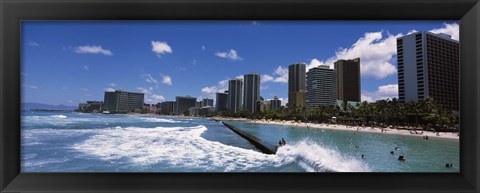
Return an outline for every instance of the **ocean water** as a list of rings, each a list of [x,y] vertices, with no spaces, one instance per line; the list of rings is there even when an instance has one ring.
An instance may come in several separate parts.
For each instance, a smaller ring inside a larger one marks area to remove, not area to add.
[[[118,115],[44,112],[22,112],[21,146],[21,172],[28,172],[323,172],[327,171],[344,172],[459,172],[459,140],[452,140],[431,138],[427,140],[418,137],[300,128],[294,128],[276,125],[266,125],[241,122],[229,122],[237,127],[257,137],[266,143],[276,145],[281,138],[285,138],[287,145],[279,148],[276,155],[263,154],[247,141],[218,122],[203,118],[158,116]],[[407,160],[403,162],[396,160],[400,154],[405,156]],[[454,168],[445,168],[445,163],[454,163]],[[388,153],[396,147],[394,156]],[[363,153],[365,158],[360,158]]]

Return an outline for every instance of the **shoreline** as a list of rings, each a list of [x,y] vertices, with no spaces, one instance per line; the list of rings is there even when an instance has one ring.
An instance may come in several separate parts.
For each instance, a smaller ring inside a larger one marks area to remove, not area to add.
[[[410,132],[414,132],[414,130],[393,129],[389,128],[384,128],[382,133],[382,128],[376,127],[354,126],[350,126],[339,124],[312,123],[293,123],[290,121],[276,121],[256,120],[252,120],[244,118],[217,118],[219,117],[211,119],[220,120],[233,121],[237,121],[262,124],[277,125],[296,127],[312,128],[317,129],[341,130],[348,131],[368,132],[373,133],[388,134],[399,135],[414,136],[421,137],[426,136],[434,138],[439,138],[448,139],[459,140],[458,133],[452,132],[440,132],[438,133],[430,131],[417,131],[417,134]]]
[[[426,136],[434,138],[441,138],[446,139],[459,140],[458,132],[438,132],[438,133],[430,131],[416,131],[418,133],[411,133],[415,131],[415,130],[384,128],[382,133],[382,128],[378,127],[360,126],[351,126],[339,124],[312,123],[284,121],[277,121],[257,120],[253,120],[245,118],[236,118],[214,117],[203,117],[203,118],[215,120],[237,121],[262,124],[277,125],[287,126],[294,127],[299,127],[319,129],[339,130],[365,132],[387,134],[413,136],[421,137]],[[161,115],[150,113],[143,114],[139,113],[128,113],[124,115],[137,116],[160,116],[176,118],[200,118],[198,117],[185,116],[171,115]]]

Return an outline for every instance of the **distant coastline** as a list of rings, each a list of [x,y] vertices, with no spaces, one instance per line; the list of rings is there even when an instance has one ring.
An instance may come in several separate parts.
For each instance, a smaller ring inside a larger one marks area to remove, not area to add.
[[[73,110],[63,110],[47,109],[30,109],[28,110],[25,111],[43,112],[73,112]]]
[[[52,105],[40,103],[26,102],[25,103],[21,103],[21,107],[22,111],[31,111],[35,109],[36,110],[58,110],[69,111],[73,111],[78,108],[77,107],[77,106],[56,105]]]

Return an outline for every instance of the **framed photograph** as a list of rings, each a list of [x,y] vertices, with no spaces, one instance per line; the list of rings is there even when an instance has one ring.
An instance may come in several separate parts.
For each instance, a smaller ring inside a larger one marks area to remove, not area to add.
[[[325,1],[116,1],[97,0],[93,1],[1,1],[1,117],[0,192],[95,192],[99,191],[152,192],[182,191],[247,192],[271,191],[288,192],[372,192],[419,192],[423,191],[478,192],[479,86],[479,31],[480,7],[478,1],[438,1],[434,2],[406,1],[375,2]]]

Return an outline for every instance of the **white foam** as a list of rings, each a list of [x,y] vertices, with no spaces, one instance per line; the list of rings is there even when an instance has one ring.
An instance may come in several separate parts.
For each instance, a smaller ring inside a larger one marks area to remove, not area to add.
[[[21,116],[22,124],[27,125],[41,125],[39,126],[48,125],[64,126],[68,125],[80,123],[96,123],[104,125],[111,123],[128,122],[132,122],[131,118],[121,118],[117,116],[111,116],[98,115],[95,117],[90,117],[89,118],[90,114],[85,115],[77,114],[77,116],[56,115],[40,116]]]
[[[295,144],[289,144],[280,148],[275,155],[268,155],[252,150],[226,145],[219,142],[209,141],[200,136],[208,129],[202,125],[191,127],[157,127],[153,128],[135,127],[125,127],[116,126],[119,117],[111,118],[76,118],[54,118],[47,116],[25,116],[30,121],[49,121],[58,124],[70,121],[85,121],[102,122],[102,126],[109,123],[113,126],[101,129],[49,129],[51,128],[26,130],[22,134],[22,140],[30,145],[37,145],[43,143],[45,138],[58,138],[88,134],[89,138],[82,142],[70,145],[75,151],[79,151],[89,156],[94,156],[104,160],[117,161],[126,159],[133,164],[143,166],[158,164],[176,167],[197,169],[205,171],[253,171],[267,167],[281,167],[293,163],[297,164],[307,171],[316,172],[332,171],[345,172],[360,172],[369,171],[368,166],[364,163],[353,158],[344,156],[334,149],[330,149],[318,144],[305,141]],[[141,118],[152,121],[163,121],[172,122],[176,120],[153,117],[136,117],[135,119]],[[121,121],[131,121],[130,117]]]
[[[52,159],[35,160],[31,160],[22,162],[22,167],[38,167],[43,165],[58,164],[64,163],[70,160],[69,158],[58,159],[56,158],[50,158]]]
[[[276,156],[277,162],[285,162],[289,163],[294,162],[298,164],[308,172],[366,172],[370,171],[369,167],[363,162],[356,159],[352,157],[348,157],[341,154],[336,150],[328,148],[318,144],[304,140],[298,143],[289,145],[288,144],[279,148],[277,151]]]
[[[50,117],[64,119],[68,117],[64,115],[51,115]]]
[[[159,118],[149,117],[140,117],[141,120],[148,122],[156,122],[171,123],[179,123],[182,121],[177,121],[170,119]]]
[[[167,127],[145,128],[136,127],[118,128],[108,131],[102,130],[85,141],[74,145],[73,148],[84,153],[100,157],[101,159],[110,160],[126,158],[133,163],[139,165],[148,165],[162,163],[176,167],[181,167],[185,168],[221,171],[247,171],[251,168],[256,168],[266,165],[273,165],[275,155],[268,155],[255,151],[226,145],[218,142],[209,141],[199,136],[208,129],[204,126],[200,125],[195,127]]]

